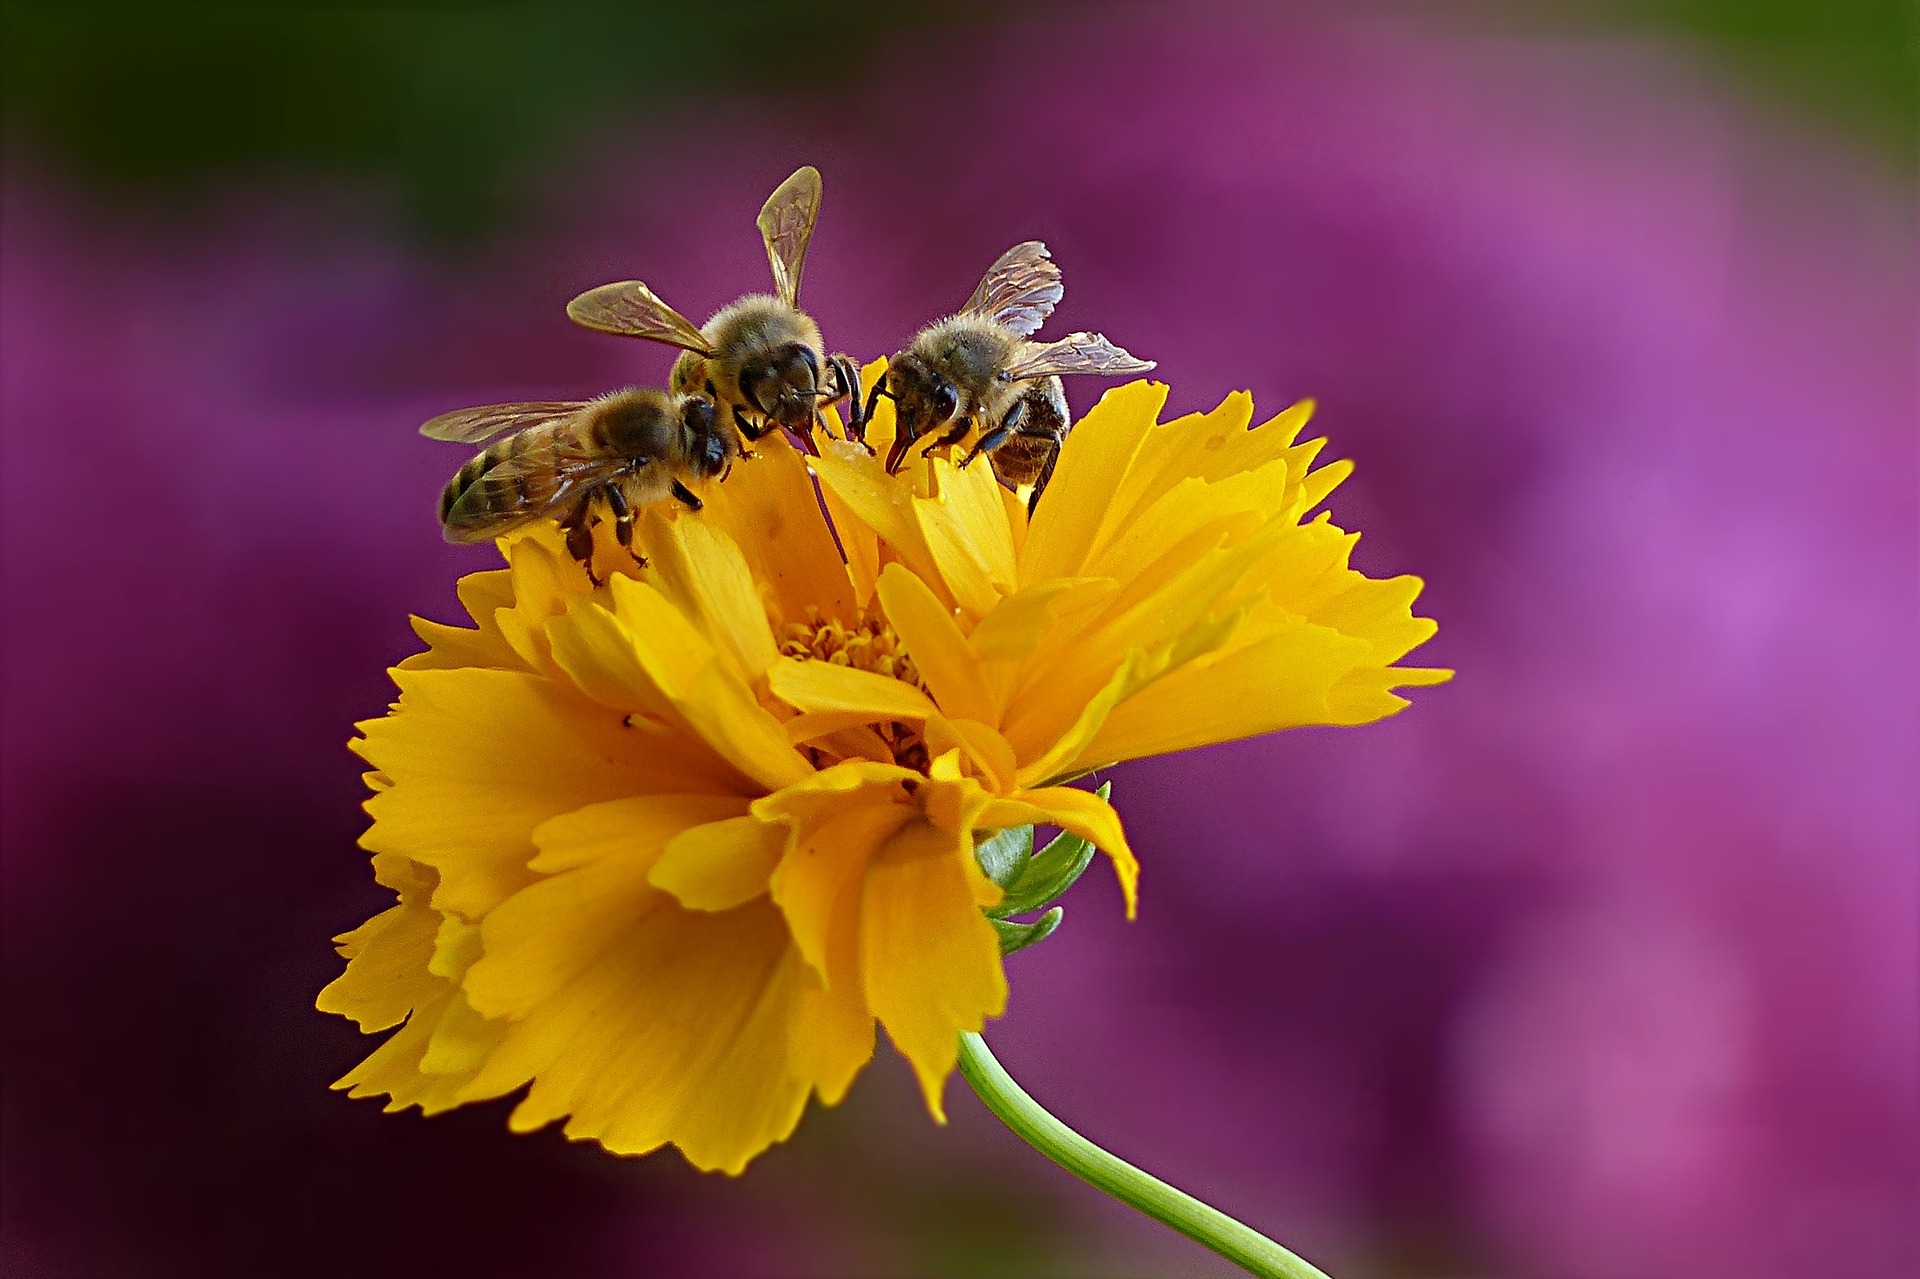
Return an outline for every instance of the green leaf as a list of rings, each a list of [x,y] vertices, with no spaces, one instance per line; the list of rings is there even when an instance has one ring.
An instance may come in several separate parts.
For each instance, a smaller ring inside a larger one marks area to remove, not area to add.
[[[1031,923],[1022,923],[995,918],[989,918],[999,936],[1000,948],[1003,955],[1010,954],[1044,939],[1058,927],[1063,917],[1063,908],[1056,906]]]
[[[1005,894],[1003,900],[987,912],[991,917],[1002,918],[1046,907],[1063,895],[1089,867],[1095,854],[1094,846],[1083,838],[1063,833],[1026,861],[1018,877],[1009,884],[1002,883]],[[1102,800],[1108,799],[1112,783],[1105,783],[1096,792]]]
[[[976,845],[976,858],[987,877],[1004,890],[1020,878],[1032,855],[1034,829],[1031,825],[1000,830]]]

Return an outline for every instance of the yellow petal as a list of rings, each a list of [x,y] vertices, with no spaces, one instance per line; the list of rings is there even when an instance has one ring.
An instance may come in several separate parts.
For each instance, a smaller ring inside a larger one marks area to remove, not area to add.
[[[582,971],[654,910],[672,907],[670,897],[650,884],[649,873],[665,847],[665,840],[648,840],[531,883],[492,911],[482,923],[485,953],[466,974],[463,985],[471,1003],[488,1017],[519,1019],[526,1017],[576,979]],[[600,833],[581,836],[591,842],[608,842],[620,809],[611,804],[570,816],[574,824]]]
[[[1080,576],[1112,501],[1167,397],[1166,385],[1135,381],[1107,391],[1066,437],[1052,482],[1030,528],[1020,565],[1020,584],[1024,586],[1056,578]]]
[[[506,1023],[474,1021],[456,989],[442,981],[441,992],[432,1001],[417,1008],[405,1024],[334,1085],[355,1099],[381,1095],[390,1097],[384,1109],[391,1113],[414,1105],[430,1116],[462,1104],[472,1077],[470,1072],[426,1068],[437,1041],[443,1045],[434,1065],[445,1067],[455,1058],[470,1059],[484,1038],[502,1039],[509,1028]],[[465,1050],[455,1054],[455,1044],[464,1044]]]
[[[623,669],[622,657],[638,661],[649,682],[675,703],[689,697],[694,683],[715,658],[714,644],[653,585],[625,577],[610,582],[611,610],[586,601],[568,610],[568,620],[577,626],[617,624],[616,643],[602,639],[591,659],[610,670]]]
[[[944,583],[914,510],[912,489],[899,477],[887,475],[880,459],[868,455],[864,449],[852,444],[828,442],[813,463],[823,489],[831,493],[854,517],[855,521],[872,529],[879,539],[924,582]]]
[[[705,672],[680,708],[707,742],[761,787],[771,792],[809,776],[813,770],[788,742],[783,726],[738,682],[715,666]]]
[[[923,538],[953,598],[975,618],[992,611],[1001,596],[1014,590],[1017,574],[1011,532],[990,465],[980,464],[962,471],[945,459],[933,460],[939,496],[913,500],[914,515]]]
[[[1253,413],[1253,400],[1246,392],[1234,392],[1211,412],[1190,414],[1166,423],[1149,426],[1143,433],[1142,443],[1124,479],[1112,495],[1101,536],[1096,538],[1094,552],[1132,524],[1137,513],[1153,505],[1182,480],[1191,477],[1219,478],[1256,468],[1260,461],[1241,457],[1239,466],[1219,466],[1218,459],[1236,444],[1243,444],[1253,437],[1247,429]],[[1262,444],[1285,446],[1272,432],[1260,438]]]
[[[841,726],[895,721],[918,722],[938,712],[932,701],[911,684],[878,673],[820,660],[805,660],[782,657],[770,672],[771,693],[800,711],[830,716]]]
[[[881,574],[877,590],[889,623],[898,635],[941,711],[951,718],[963,718],[991,722],[994,718],[992,699],[979,664],[948,607],[919,579],[901,565],[889,565]]]
[[[972,847],[960,848],[952,835],[916,821],[900,830],[881,848],[868,871],[863,894],[862,963],[868,1005],[914,1069],[931,1114],[944,1123],[943,1086],[957,1059],[957,1035],[962,1030],[981,1031],[986,1018],[1004,1012],[1007,990],[996,933],[977,907],[963,860],[972,862]]]
[[[779,655],[763,604],[744,555],[730,537],[696,518],[668,520],[655,510],[647,515],[652,570],[659,588],[712,643],[719,654],[731,663],[732,673],[745,684],[752,686]]]
[[[1051,744],[1031,756],[1031,762],[1019,768],[1018,779],[1022,786],[1036,786],[1056,778],[1072,775],[1070,766],[1083,755],[1086,745],[1092,741],[1117,707],[1147,681],[1150,664],[1148,655],[1137,652],[1128,655],[1101,688],[1088,698],[1076,718],[1055,736]]]
[[[548,680],[516,672],[471,669],[396,671],[402,697],[397,711],[365,724],[354,748],[394,782],[366,802],[374,822],[361,843],[371,851],[399,853],[434,868],[440,876],[434,906],[476,918],[529,881],[534,829],[554,815],[644,790],[690,791],[708,789],[697,759],[660,752],[624,726],[620,716]]]
[[[764,900],[725,912],[685,912],[656,891],[657,904],[618,929],[609,943],[575,967],[575,975],[514,1025],[469,1092],[484,1096],[532,1080],[510,1126],[523,1132],[568,1115],[567,1136],[596,1139],[616,1153],[639,1154],[672,1142],[698,1167],[738,1173],[754,1155],[791,1132],[815,1083],[843,1090],[848,1060],[862,1060],[857,1015],[834,1023],[820,1016],[819,994],[773,906]],[[804,1054],[790,1052],[796,1025],[808,1024]],[[835,1067],[835,1078],[823,1081],[804,1072],[825,1062]],[[844,1038],[823,1052],[820,1037],[837,1030]],[[545,944],[573,947],[576,939],[557,936]],[[597,866],[559,877],[591,876]]]
[[[315,1005],[321,1011],[354,1018],[363,1032],[372,1033],[400,1024],[414,1008],[428,1002],[443,992],[445,983],[428,971],[440,915],[427,906],[424,896],[400,902],[339,939],[349,961],[344,972],[320,992]]]
[[[751,784],[771,791],[807,775],[811,771],[791,747],[778,720],[768,713],[738,676],[726,669],[711,647],[662,593],[643,583],[618,578],[612,585],[615,613],[585,601],[551,624],[554,658],[574,679],[614,705],[640,705],[652,713],[663,695],[670,707],[670,721],[681,724]]]
[[[688,829],[674,838],[650,873],[651,883],[670,892],[687,908],[708,911],[732,909],[767,891],[769,879],[787,845],[787,831],[783,826],[769,825],[750,815]]]
[[[490,1054],[506,1036],[508,1024],[483,1018],[466,1000],[457,994],[449,1000],[434,1024],[417,1067],[424,1074],[451,1077],[463,1083],[470,1081],[482,1067]],[[434,1106],[440,1105],[440,1096],[433,1098]],[[458,1097],[448,1099],[458,1105]]]
[[[427,651],[409,656],[399,664],[402,669],[444,669],[468,667],[489,667],[501,669],[525,669],[525,665],[500,636],[496,628],[469,629],[439,624],[417,617],[409,617],[409,624],[419,638],[430,646]]]
[[[880,540],[872,527],[865,523],[831,486],[822,484],[820,491],[823,504],[836,532],[857,609],[870,607],[881,564]],[[856,447],[829,442],[825,449]]]
[[[545,627],[548,621],[564,612],[574,600],[589,597],[592,591],[583,569],[568,555],[551,525],[535,526],[518,535],[505,547],[514,604],[494,611],[493,624],[527,669],[544,670],[551,667]]]
[[[1130,697],[1109,715],[1101,729],[1076,756],[1074,764],[1124,760],[1301,726],[1335,722],[1327,700],[1333,686],[1367,658],[1367,645],[1326,628],[1302,625],[1226,654],[1213,662],[1197,663],[1171,673]],[[1286,679],[1274,678],[1277,671],[1286,671]]]
[[[746,814],[750,801],[740,796],[716,793],[637,795],[593,805],[556,817],[535,829],[532,840],[539,850],[530,863],[531,869],[548,874],[588,864],[610,856],[631,855],[651,858],[659,855],[674,837],[692,828]]]
[[[473,962],[479,958],[481,951],[481,936],[479,926],[454,915],[447,915],[440,920],[427,966],[429,973],[449,981],[458,982]]]
[[[797,947],[825,984],[832,986],[849,972],[833,965],[836,935],[858,933],[863,871],[883,843],[918,815],[898,783],[905,770],[843,764],[833,770],[832,784],[801,793],[792,790],[756,803],[755,815],[783,823],[792,832],[788,852],[771,878],[771,896],[782,911]]]
[[[1099,707],[1112,708],[1114,696],[1125,697],[1172,668],[1226,644],[1258,602],[1264,585],[1260,572],[1274,546],[1294,531],[1289,525],[1271,524],[1233,540],[1229,532],[1203,530],[1139,570],[1098,618],[1025,672],[1021,688],[1011,703],[1004,731],[1023,760],[1032,761],[1043,751],[1056,766],[1072,756],[1099,725],[1090,715]],[[1030,763],[1022,774],[1030,782],[1057,775]],[[1113,695],[1114,678],[1131,662],[1126,686]],[[1077,733],[1079,739],[1070,746],[1064,741]]]
[[[991,723],[1005,725],[1018,689],[1030,685],[1030,665],[1045,663],[1049,657],[1067,647],[1066,638],[1082,629],[1108,606],[1118,591],[1118,583],[1108,578],[1057,579],[1027,587],[1003,599],[997,608],[977,624],[968,641],[980,665],[992,708]],[[1046,709],[1052,722],[1062,721],[1072,713],[1071,699],[1053,697],[1055,691],[1039,684],[1034,692],[1048,701]]]
[[[755,458],[741,460],[725,483],[710,487],[705,509],[697,518],[681,521],[689,525],[707,524],[724,532],[739,549],[752,569],[752,580],[768,587],[783,620],[801,619],[810,605],[828,616],[851,616],[856,607],[853,590],[830,529],[821,517],[816,487],[803,457],[779,438],[767,438],[755,446]]]
[[[975,720],[951,720],[940,715],[926,720],[924,735],[929,755],[939,757],[956,750],[965,754],[972,766],[971,772],[985,780],[993,791],[1004,792],[1015,788],[1018,765],[1013,748],[1000,733],[990,726]]]
[[[999,828],[1030,824],[1051,824],[1087,840],[1110,858],[1123,893],[1129,920],[1136,915],[1139,865],[1127,841],[1118,815],[1108,802],[1093,793],[1068,787],[1050,787],[1025,791],[1014,797],[994,800],[981,814],[982,825]]]

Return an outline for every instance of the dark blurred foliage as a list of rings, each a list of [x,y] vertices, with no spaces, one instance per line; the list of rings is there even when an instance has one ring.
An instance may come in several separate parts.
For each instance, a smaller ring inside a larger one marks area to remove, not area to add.
[[[7,116],[37,144],[96,178],[161,190],[227,172],[338,173],[388,179],[403,189],[418,228],[436,236],[463,236],[488,227],[511,208],[512,179],[554,165],[554,151],[591,138],[596,120],[644,116],[649,108],[749,88],[803,95],[830,93],[867,69],[876,38],[905,23],[924,21],[937,11],[887,4],[653,4],[594,6],[372,7],[11,4],[5,6],[4,100]]]
[[[797,4],[793,3],[358,7],[304,5],[113,6],[30,3],[5,5],[4,104],[7,118],[38,146],[93,177],[154,191],[229,172],[335,172],[386,180],[402,191],[416,228],[435,238],[461,238],[489,229],[514,208],[516,185],[555,168],[555,151],[593,139],[599,121],[643,117],[649,108],[735,91],[826,96],[868,73],[877,43],[901,27],[996,23],[1085,9],[1091,21],[1106,22],[1118,5]],[[1733,70],[1748,88],[1852,131],[1901,165],[1911,165],[1920,126],[1913,6],[1904,0],[1553,0],[1549,3],[1467,0],[1433,7],[1445,20],[1526,30],[1667,34]],[[1184,6],[1198,23],[1208,21],[1205,4]],[[1426,7],[1385,3],[1381,9],[1418,13]]]
[[[1809,111],[1818,118],[1866,138],[1894,163],[1911,168],[1920,138],[1920,10],[1909,0],[1551,0],[1547,3],[1469,2],[1468,8],[1507,25],[1578,31],[1639,31],[1671,37],[1728,70],[1751,94]]]

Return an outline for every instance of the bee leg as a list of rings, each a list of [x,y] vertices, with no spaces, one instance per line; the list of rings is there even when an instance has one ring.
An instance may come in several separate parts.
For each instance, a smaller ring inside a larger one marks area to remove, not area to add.
[[[865,416],[862,411],[858,371],[851,358],[841,353],[829,357],[829,365],[835,385],[822,391],[823,404],[845,399],[848,404],[848,414],[844,427],[844,437],[849,440],[864,443]]]
[[[568,554],[583,566],[592,585],[598,587],[600,582],[593,570],[593,546],[591,512],[593,493],[590,492],[581,498],[560,522]]]
[[[1027,405],[1025,400],[1016,400],[997,427],[985,433],[957,464],[963,470],[981,453],[991,453],[1003,446],[1010,437],[1019,431],[1027,415]]]
[[[1028,514],[1030,521],[1035,514],[1041,495],[1048,485],[1060,452],[1058,444],[1047,453],[1040,472],[1035,481],[1028,503]]]
[[[1003,425],[983,435],[967,453],[957,463],[958,469],[964,469],[982,453],[990,453],[1000,448],[1013,433]]]
[[[858,383],[856,373],[853,385],[855,389],[850,398],[851,410],[854,414],[853,423],[850,429],[852,438],[864,446],[866,428],[873,418],[879,398],[885,393],[886,381],[884,375],[877,378],[862,407],[857,393]],[[871,446],[866,446],[871,456],[874,452]]]
[[[623,490],[616,484],[609,484],[602,487],[615,520],[615,534],[618,544],[628,552],[638,566],[645,567],[647,561],[633,549],[634,513]]]
[[[962,418],[953,424],[951,428],[935,440],[934,444],[928,447],[929,454],[934,448],[949,448],[962,440],[974,429],[975,423],[971,418]]]
[[[690,490],[680,481],[676,479],[672,483],[672,495],[689,509],[696,512],[702,510],[704,504],[701,499]]]
[[[734,424],[744,438],[750,442],[756,442],[765,432],[766,428],[764,424],[757,426],[753,424],[739,406],[733,406],[732,413]]]

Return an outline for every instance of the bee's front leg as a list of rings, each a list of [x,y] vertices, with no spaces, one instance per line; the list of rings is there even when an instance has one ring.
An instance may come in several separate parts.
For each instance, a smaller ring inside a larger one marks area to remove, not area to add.
[[[854,415],[854,425],[849,429],[853,439],[867,448],[870,456],[876,451],[865,443],[865,432],[875,413],[879,398],[886,393],[886,377],[883,371],[871,388],[862,406],[858,394],[857,371],[853,376],[853,391],[850,397],[850,410]]]
[[[848,416],[845,426],[845,438],[864,445],[865,426],[872,414],[883,380],[876,381],[873,395],[869,397],[864,407],[861,400],[858,368],[851,358],[843,353],[830,356],[829,363],[835,385],[830,388],[826,402],[836,402],[843,398],[848,401]]]
[[[743,437],[750,442],[756,442],[765,432],[767,428],[765,423],[755,425],[738,405],[732,407],[732,416],[735,426]]]
[[[632,548],[635,517],[624,491],[616,481],[603,486],[607,501],[615,520],[615,534],[618,544],[625,549],[639,567],[646,567],[647,560]]]
[[[560,522],[566,549],[569,555],[582,565],[592,585],[596,588],[602,584],[593,569],[593,545],[591,511],[594,492],[588,491]]]
[[[929,447],[928,452],[935,448],[948,448],[964,439],[974,428],[977,423],[970,417],[963,417],[954,423],[952,427],[942,435]]]
[[[958,463],[959,469],[964,469],[981,453],[991,453],[1003,446],[1012,435],[1018,432],[1027,415],[1027,405],[1024,399],[1015,401],[999,425],[983,435]]]
[[[690,490],[680,480],[676,479],[672,481],[672,495],[689,509],[696,512],[702,510],[704,504],[701,499]]]
[[[1060,453],[1060,444],[1056,441],[1054,447],[1048,452],[1039,474],[1036,479],[1028,501],[1028,516],[1030,520],[1034,517],[1042,494],[1048,486]]]

